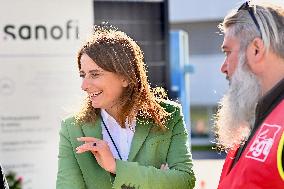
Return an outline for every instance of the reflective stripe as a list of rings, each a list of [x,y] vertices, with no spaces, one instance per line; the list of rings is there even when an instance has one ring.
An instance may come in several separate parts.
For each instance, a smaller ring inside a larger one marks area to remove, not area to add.
[[[284,172],[282,163],[282,159],[283,157],[284,158],[283,156],[282,158],[282,151],[284,150],[283,148],[284,144],[284,132],[283,132],[280,140],[277,152],[277,165],[278,171],[283,181],[284,179]]]

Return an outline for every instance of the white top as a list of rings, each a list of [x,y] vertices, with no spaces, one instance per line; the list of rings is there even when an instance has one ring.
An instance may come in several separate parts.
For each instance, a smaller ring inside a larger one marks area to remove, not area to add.
[[[121,127],[112,116],[111,116],[103,109],[101,109],[101,114],[102,118],[108,129],[117,147],[122,158],[122,160],[127,160],[130,151],[131,145],[132,140],[134,135],[136,123],[136,121],[135,121],[130,125],[126,123],[126,128],[121,128]],[[102,122],[102,130],[103,140],[107,142],[113,155],[116,159],[120,159],[118,154],[113,143],[112,142],[110,137]]]

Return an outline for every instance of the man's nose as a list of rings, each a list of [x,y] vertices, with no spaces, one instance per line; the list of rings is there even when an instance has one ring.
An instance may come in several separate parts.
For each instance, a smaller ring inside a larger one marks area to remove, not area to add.
[[[225,60],[222,65],[220,71],[221,69],[221,72],[227,75],[228,71],[227,70],[227,61]]]

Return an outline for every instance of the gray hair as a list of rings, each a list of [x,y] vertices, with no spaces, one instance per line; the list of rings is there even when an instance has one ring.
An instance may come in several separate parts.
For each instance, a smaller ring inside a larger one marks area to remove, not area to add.
[[[243,9],[239,10],[235,9],[233,10],[225,17],[223,22],[218,26],[221,31],[227,33],[227,35],[231,35],[235,36],[240,39],[240,47],[242,50],[246,49],[249,43],[254,39],[258,37],[262,39],[267,52],[271,50],[275,53],[280,57],[284,59],[284,7],[277,3],[272,4],[267,2],[255,1],[250,1],[249,4],[253,9],[253,13],[259,25],[259,28],[257,27],[248,11]]]

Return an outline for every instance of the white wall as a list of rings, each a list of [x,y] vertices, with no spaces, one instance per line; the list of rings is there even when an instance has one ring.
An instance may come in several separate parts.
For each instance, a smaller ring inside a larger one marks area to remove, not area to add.
[[[195,189],[216,189],[218,185],[219,180],[221,173],[222,168],[223,166],[224,160],[193,160],[193,168],[196,178],[196,180]]]
[[[202,21],[219,20],[223,18],[229,11],[230,10],[237,7],[241,5],[246,0],[169,0],[169,14],[170,22],[195,22]],[[272,2],[276,2],[281,3],[284,7],[284,1],[282,0],[267,0],[265,1]]]
[[[229,10],[241,4],[245,0],[169,0],[169,14],[170,22],[195,22],[202,21],[217,20],[221,19],[227,14]]]

